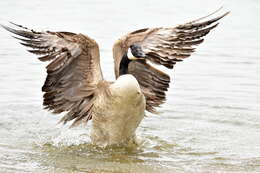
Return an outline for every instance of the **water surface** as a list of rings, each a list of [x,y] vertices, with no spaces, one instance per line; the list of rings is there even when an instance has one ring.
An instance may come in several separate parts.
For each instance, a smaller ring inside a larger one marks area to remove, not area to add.
[[[0,117],[0,172],[73,172],[124,173],[133,172],[137,173],[180,172],[244,172],[260,172],[260,75],[260,25],[258,17],[260,13],[260,2],[256,0],[200,1],[185,0],[179,1],[166,0],[132,1],[98,1],[94,0],[84,1],[74,1],[70,0],[60,1],[35,1],[31,0],[23,1],[9,0],[0,2],[0,18],[1,22],[10,20],[39,30],[68,31],[87,34],[96,40],[100,44],[102,66],[105,77],[109,80],[114,80],[111,46],[115,40],[126,33],[145,27],[166,26],[173,26],[206,15],[222,5],[233,13],[221,21],[221,25],[211,33],[193,56],[183,62],[177,64],[171,74],[173,82],[169,91],[167,103],[162,106],[160,115],[149,115],[141,124],[137,131],[140,141],[140,146],[136,147],[102,149],[92,145],[88,136],[89,128],[83,126],[71,129],[56,124],[60,117],[42,110],[42,98],[41,87],[45,78],[45,64],[40,62],[6,32],[0,28]]]

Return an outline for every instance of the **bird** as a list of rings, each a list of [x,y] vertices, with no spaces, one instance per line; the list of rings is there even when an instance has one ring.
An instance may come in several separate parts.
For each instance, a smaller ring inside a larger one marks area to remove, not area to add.
[[[37,55],[40,61],[50,63],[46,66],[47,76],[42,87],[43,97],[43,107],[55,114],[65,113],[59,122],[65,124],[70,121],[72,122],[70,127],[75,127],[81,124],[86,124],[91,120],[91,125],[90,138],[92,143],[99,146],[133,144],[137,144],[136,131],[139,125],[146,115],[146,111],[156,114],[158,112],[157,108],[161,106],[166,100],[166,94],[171,80],[169,75],[155,66],[158,66],[173,69],[175,65],[187,58],[195,51],[196,47],[204,41],[204,37],[212,30],[218,26],[218,21],[230,13],[226,12],[216,17],[212,17],[218,10],[204,17],[172,27],[161,27],[140,29],[129,33],[118,39],[114,44],[112,49],[114,62],[115,81],[109,81],[105,80],[101,70],[100,59],[100,53],[98,44],[95,40],[84,34],[78,34],[70,32],[36,31],[15,23],[9,22],[11,26],[1,25],[3,28],[12,33],[13,37],[19,40],[21,45],[31,48],[27,51]]]

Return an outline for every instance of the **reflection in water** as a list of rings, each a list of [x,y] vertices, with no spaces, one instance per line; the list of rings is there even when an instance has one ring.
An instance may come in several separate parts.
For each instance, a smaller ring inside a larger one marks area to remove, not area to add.
[[[173,83],[168,93],[168,101],[160,108],[161,115],[148,115],[138,128],[139,146],[99,148],[90,144],[88,125],[72,129],[56,124],[60,117],[49,113],[42,109],[42,94],[40,90],[45,78],[44,65],[32,55],[24,51],[8,33],[0,28],[0,118],[0,172],[53,172],[57,173],[70,172],[115,173],[133,173],[211,172],[260,172],[260,137],[259,101],[260,96],[259,45],[260,25],[257,23],[260,9],[260,1],[224,0],[226,9],[231,10],[230,16],[226,17],[198,49],[194,55],[183,62],[177,64],[171,74]],[[113,61],[111,49],[114,40],[124,34],[142,28],[154,26],[170,26],[202,16],[212,11],[221,5],[218,0],[210,1],[204,0],[200,3],[190,0],[175,1],[167,0],[160,2],[156,0],[144,1],[107,1],[103,0],[77,1],[65,0],[62,4],[58,1],[21,1],[9,0],[0,2],[0,20],[9,20],[41,30],[60,30],[84,33],[97,40],[100,46],[102,66],[106,79],[113,80]]]

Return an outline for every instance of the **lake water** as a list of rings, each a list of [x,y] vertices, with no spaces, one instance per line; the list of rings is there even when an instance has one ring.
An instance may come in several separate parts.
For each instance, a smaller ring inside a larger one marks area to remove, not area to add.
[[[145,27],[168,26],[174,26],[205,15],[224,5],[225,10],[231,10],[231,14],[222,20],[217,29],[210,33],[203,44],[199,46],[195,54],[183,62],[177,64],[171,73],[172,79],[171,87],[168,93],[167,103],[162,106],[160,115],[148,115],[141,124],[137,132],[140,142],[140,146],[136,148],[111,148],[101,149],[90,144],[89,127],[80,127],[72,129],[56,124],[60,117],[42,110],[42,98],[41,87],[45,78],[45,64],[38,61],[36,57],[30,54],[20,45],[4,29],[0,29],[0,125],[0,172],[7,173],[20,172],[53,172],[58,173],[69,172],[114,173],[162,173],[185,172],[189,173],[240,172],[260,172],[260,40],[260,0],[231,0],[225,1],[213,0],[209,1],[205,0],[197,1],[188,0],[176,1],[172,0],[122,1],[118,0],[110,1],[83,0],[75,1],[71,0],[57,1],[49,0],[41,1],[31,0],[23,1],[11,0],[5,1],[1,0],[0,5],[0,22],[11,21],[39,30],[68,31],[87,34],[96,40],[100,44],[102,66],[105,77],[109,80],[114,80],[111,46],[115,40],[126,33]]]

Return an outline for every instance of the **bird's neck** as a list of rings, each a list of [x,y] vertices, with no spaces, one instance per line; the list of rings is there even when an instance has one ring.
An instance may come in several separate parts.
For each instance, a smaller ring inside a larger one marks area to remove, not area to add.
[[[128,73],[128,66],[131,61],[131,60],[128,59],[127,54],[123,54],[125,55],[123,56],[121,62],[120,63],[119,72],[119,76],[123,75]]]

